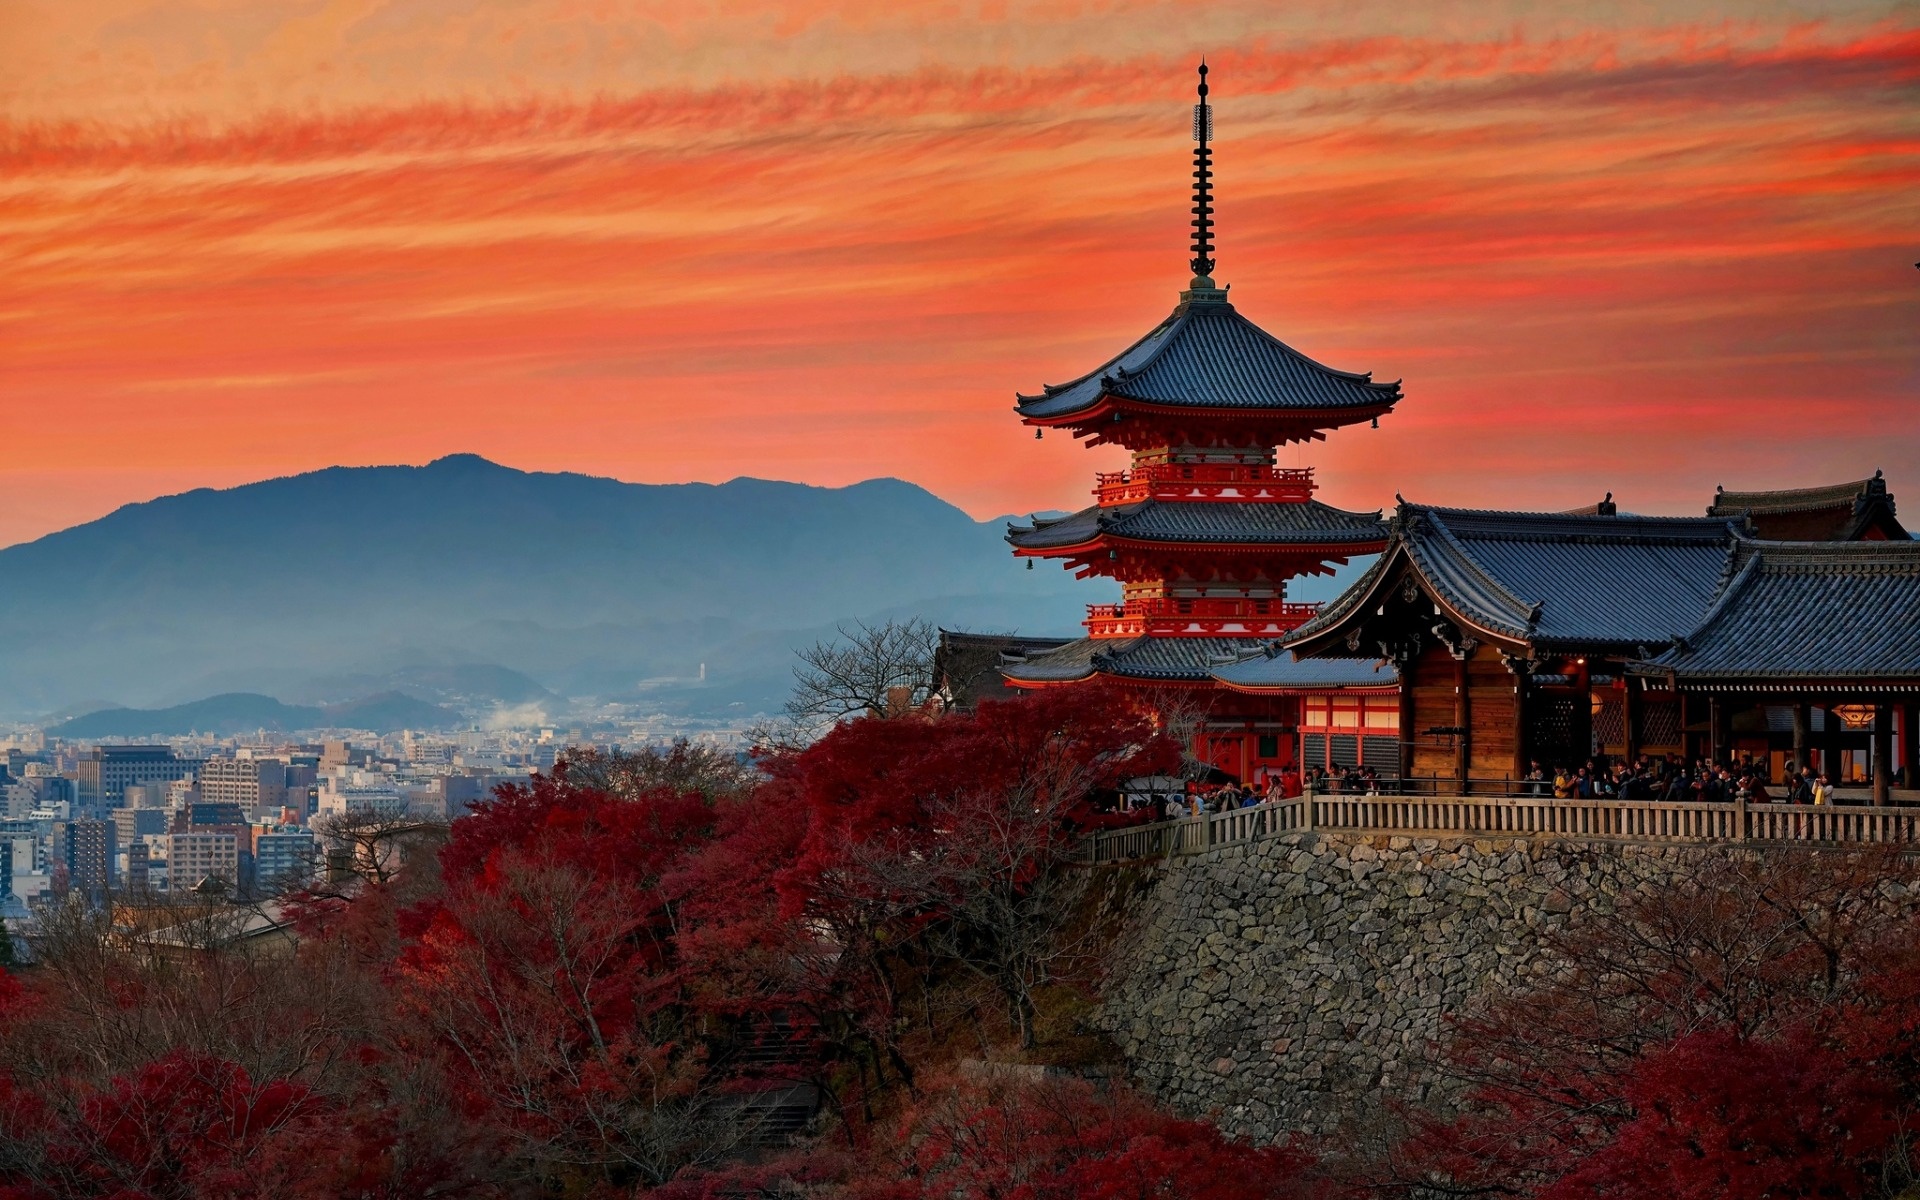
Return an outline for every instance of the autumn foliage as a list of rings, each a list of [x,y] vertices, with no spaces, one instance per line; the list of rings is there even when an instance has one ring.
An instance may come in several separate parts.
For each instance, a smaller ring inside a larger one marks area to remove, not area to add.
[[[1159,1107],[1118,1080],[1078,1070],[1115,1056],[1085,1024],[1107,944],[1092,873],[1070,861],[1099,796],[1127,775],[1164,773],[1178,751],[1125,696],[1074,688],[960,714],[859,717],[750,771],[712,754],[589,755],[495,795],[431,840],[375,847],[377,870],[302,898],[299,945],[276,952],[227,941],[151,937],[127,914],[56,911],[36,938],[37,967],[0,978],[0,1200],[270,1200],[660,1196],[661,1200],[1313,1200],[1498,1195],[1550,1199],[1893,1196],[1909,1183],[1909,1140],[1920,1116],[1920,945],[1905,897],[1920,886],[1920,870],[1898,855],[1727,852],[1678,885],[1645,888],[1549,936],[1551,970],[1455,1016],[1435,1103],[1386,1111],[1373,1139],[1253,1145]],[[793,1104],[812,1123],[800,1131],[778,1123]]]
[[[808,748],[771,757],[757,773],[691,749],[641,756],[586,755],[487,800],[431,841],[367,830],[364,878],[301,898],[297,953],[258,952],[238,943],[145,938],[104,914],[60,913],[38,945],[43,964],[0,985],[0,1193],[7,1200],[167,1200],[191,1197],[601,1196],[811,1189],[823,1195],[865,1193],[872,1170],[947,1179],[961,1162],[900,1163],[882,1149],[902,1122],[925,1120],[939,1094],[912,1085],[939,1030],[986,1028],[963,1014],[978,992],[998,998],[1006,1036],[1031,1041],[1036,990],[1062,984],[1057,905],[1074,899],[1060,882],[1092,794],[1128,773],[1163,765],[1171,751],[1143,714],[1113,695],[1065,694],[973,713],[848,721]],[[760,1131],[772,1100],[798,1087],[822,1098],[832,1136],[780,1158]],[[1174,1124],[1176,1139],[1210,1136],[1208,1127]],[[1145,1153],[1109,1130],[1112,1154]],[[1137,1122],[1152,1110],[1132,1098],[1121,1109]],[[1059,1129],[1047,1154],[1071,1157]]]
[[[1494,997],[1458,1023],[1447,1061],[1468,1091],[1457,1115],[1413,1113],[1413,1133],[1373,1184],[1392,1190],[1423,1187],[1438,1195],[1497,1192],[1555,1200],[1657,1195],[1688,1200],[1735,1197],[1867,1197],[1896,1193],[1909,1176],[1907,1140],[1920,1116],[1920,1083],[1914,1069],[1920,1046],[1920,932],[1902,898],[1920,879],[1913,862],[1897,854],[1783,851],[1761,855],[1734,852],[1709,862],[1685,881],[1631,895],[1618,908],[1551,938],[1560,969],[1534,987]]]

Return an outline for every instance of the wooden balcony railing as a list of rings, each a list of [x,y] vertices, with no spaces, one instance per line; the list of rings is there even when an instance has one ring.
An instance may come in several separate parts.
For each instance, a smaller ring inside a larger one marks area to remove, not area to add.
[[[1144,465],[1126,471],[1098,473],[1094,493],[1101,506],[1120,505],[1150,499],[1203,500],[1245,502],[1303,502],[1310,499],[1316,487],[1312,468],[1283,468],[1259,464],[1169,463]]]
[[[1088,605],[1086,625],[1092,637],[1161,636],[1278,636],[1298,627],[1317,613],[1319,605],[1273,599],[1148,597],[1119,604]]]
[[[1547,797],[1309,795],[1284,801],[1093,834],[1080,845],[1081,862],[1108,863],[1187,855],[1284,834],[1309,832],[1408,835],[1454,835],[1687,844],[1791,843],[1817,845],[1920,845],[1920,806],[1810,805],[1558,799]]]

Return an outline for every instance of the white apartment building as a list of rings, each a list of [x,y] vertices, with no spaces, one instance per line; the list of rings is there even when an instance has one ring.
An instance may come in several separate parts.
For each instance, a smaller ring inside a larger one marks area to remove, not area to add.
[[[217,877],[231,888],[239,884],[239,840],[234,833],[206,832],[171,833],[151,840],[163,846],[170,880],[179,889],[190,889],[209,876]]]

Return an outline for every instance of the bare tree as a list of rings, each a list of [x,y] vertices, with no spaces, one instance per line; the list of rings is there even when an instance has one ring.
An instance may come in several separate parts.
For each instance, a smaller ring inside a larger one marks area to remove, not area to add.
[[[1203,689],[1156,688],[1146,692],[1147,702],[1154,712],[1158,728],[1181,747],[1181,773],[1184,778],[1196,780],[1205,778],[1212,769],[1211,764],[1203,761],[1194,752],[1206,730],[1215,701],[1210,691]]]
[[[416,865],[433,863],[437,852],[447,839],[449,823],[412,816],[385,816],[369,810],[350,810],[316,816],[311,825],[326,847],[329,872],[337,865],[370,883],[385,885]]]
[[[937,627],[923,618],[904,621],[889,620],[873,626],[863,622],[839,626],[840,639],[818,643],[798,652],[795,689],[784,710],[790,723],[804,734],[816,734],[845,717],[860,715],[891,717],[917,711],[932,697],[935,688],[934,665],[939,636]]]
[[[665,750],[650,746],[634,752],[604,751],[593,747],[570,749],[564,755],[569,783],[601,791],[625,799],[634,799],[661,787],[679,793],[696,792],[710,799],[740,796],[760,781],[760,773],[733,752],[706,746],[697,746],[681,738]]]

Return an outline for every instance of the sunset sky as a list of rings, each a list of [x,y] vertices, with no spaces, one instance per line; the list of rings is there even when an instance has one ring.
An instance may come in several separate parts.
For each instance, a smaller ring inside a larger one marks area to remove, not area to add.
[[[0,545],[36,537],[138,499],[333,465],[414,462],[471,450],[511,465],[664,482],[752,475],[834,485],[887,474],[918,482],[979,516],[1085,504],[1090,475],[1116,459],[1018,426],[1012,396],[1086,371],[1155,324],[1183,285],[1192,66],[1202,52],[1215,71],[1220,269],[1241,311],[1323,363],[1406,381],[1399,412],[1283,462],[1317,464],[1330,503],[1566,507],[1612,491],[1633,511],[1697,512],[1714,487],[1791,487],[1885,472],[1920,517],[1920,10],[1909,5],[1443,4],[1112,0],[714,0],[0,0]]]

